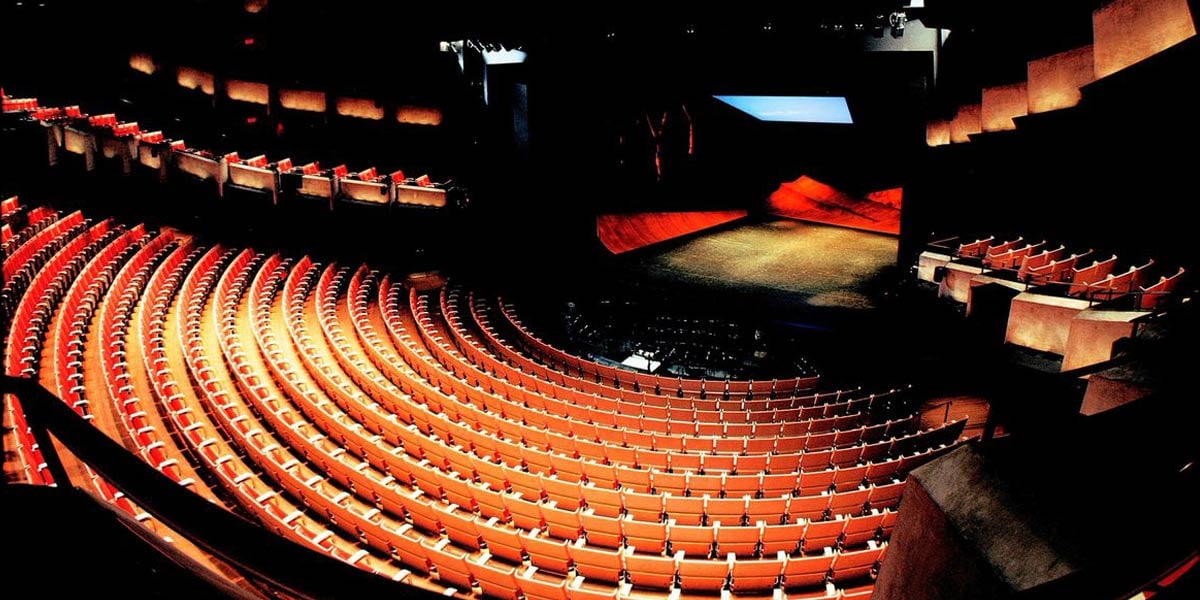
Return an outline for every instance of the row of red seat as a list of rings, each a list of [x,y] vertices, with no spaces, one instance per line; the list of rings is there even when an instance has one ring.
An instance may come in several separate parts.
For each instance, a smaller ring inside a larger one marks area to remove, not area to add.
[[[171,406],[172,419],[208,468],[243,507],[280,535],[341,560],[377,572],[388,567],[367,556],[367,552],[347,543],[317,521],[306,517],[301,507],[279,493],[250,469],[222,436],[222,431],[250,438],[256,437],[246,423],[247,416],[239,413],[239,403],[235,401],[236,391],[226,377],[220,378],[217,373],[224,370],[220,363],[210,362],[205,346],[202,319],[209,298],[218,284],[218,275],[234,258],[234,252],[214,247],[188,272],[180,292],[179,306],[185,312],[178,317],[176,335],[197,393],[222,425],[217,429],[206,415],[210,412],[199,404],[185,404],[190,395],[180,393],[170,367],[154,374],[161,398],[174,401],[178,408]],[[259,446],[252,443],[248,446],[238,446],[242,451],[269,452],[282,447]],[[166,363],[167,356],[160,352],[163,346],[160,341],[152,350]],[[290,467],[300,467],[297,462]]]
[[[82,293],[74,290],[86,288],[123,247],[109,244],[115,239],[128,241],[118,231],[110,229],[111,222],[105,221],[88,229],[85,233],[66,238],[51,246],[57,249],[47,259],[45,268],[34,273],[26,294],[21,297],[10,324],[5,352],[6,372],[11,375],[36,376],[41,363],[44,345],[48,342],[54,364],[67,352],[68,330],[63,325],[65,321],[77,318],[75,306],[67,306],[59,317],[55,332],[50,331],[53,316],[63,298],[79,298]],[[40,448],[26,423],[17,398],[11,398],[18,448],[26,475],[32,483],[55,484],[53,477],[47,469]],[[85,471],[101,496],[141,519],[142,515],[127,499],[113,493],[89,468]],[[54,380],[62,393],[64,385],[83,377],[80,368],[54,373]],[[86,400],[78,397],[71,406],[81,415],[89,419]],[[83,334],[77,327],[71,333]]]
[[[432,481],[450,476],[435,470],[424,460],[405,455],[398,446],[386,446],[382,436],[363,431],[358,421],[344,413],[325,394],[332,384],[346,394],[354,393],[326,353],[319,353],[302,320],[302,311],[287,302],[302,302],[308,289],[299,290],[312,263],[305,261],[291,269],[273,256],[262,267],[252,287],[251,319],[259,349],[276,381],[298,406],[327,435],[293,439],[290,443],[318,459],[325,474],[374,505],[379,533],[364,525],[362,529],[368,540],[377,535],[390,544],[392,554],[413,569],[436,574],[439,581],[466,592],[476,580],[486,587],[485,573],[514,568],[501,566],[486,559],[465,564],[465,555],[448,545],[451,538],[478,552],[485,538],[519,531],[497,521],[494,514],[487,523],[438,497],[426,497],[415,481]],[[276,291],[269,286],[287,278],[284,296],[291,342],[278,340],[271,325],[271,308]],[[288,419],[288,425],[274,427],[284,437],[300,427],[296,411],[263,407],[258,411],[269,420]],[[395,531],[387,525],[388,515],[403,515],[409,524]],[[345,389],[319,376],[327,372],[342,381]],[[228,336],[230,351],[244,355],[233,336]],[[333,507],[334,522],[346,522],[336,515],[342,508]],[[479,521],[484,531],[475,530],[474,521]],[[414,476],[414,471],[425,471],[422,475]],[[251,395],[249,400],[262,403]]]
[[[48,256],[43,268],[35,272],[13,315],[9,329],[8,348],[6,371],[12,375],[37,376],[45,335],[59,300],[65,292],[75,273],[82,268],[90,253],[98,249],[97,244],[109,231],[112,222],[105,221],[88,228],[85,224],[73,229],[52,246],[59,248]]]
[[[56,296],[65,283],[60,276],[53,288],[55,269],[47,268],[33,273],[21,288],[22,293],[14,297],[7,294],[18,286],[8,287],[11,282],[6,279],[4,300],[11,321],[7,324],[4,355],[6,375],[37,377],[44,333],[52,318]],[[23,241],[17,249],[30,260],[35,256],[44,256],[50,267],[65,267],[71,256],[60,251],[62,247],[81,249],[87,240],[77,236],[86,226],[80,213],[74,213],[72,219],[75,226],[67,228],[55,227],[62,221],[55,216],[47,214],[41,222],[31,221],[26,230],[33,230],[34,234],[17,236]],[[14,396],[6,395],[14,428],[17,451],[25,477],[31,483],[52,485],[56,484],[41,453],[41,449],[26,421],[18,399]],[[10,259],[16,260],[13,256],[5,255],[5,270],[7,274]],[[53,228],[56,234],[40,236]]]
[[[17,211],[11,214],[3,225],[4,237],[0,250],[4,257],[8,257],[19,247],[57,219],[58,213],[48,208],[38,206],[27,210],[23,207],[18,207]]]
[[[663,381],[656,375],[637,373],[605,365],[570,354],[543,341],[526,328],[516,315],[514,309],[499,298],[500,311],[508,323],[518,334],[518,346],[545,364],[567,372],[574,370],[582,376],[598,373],[603,382],[619,382],[621,386],[632,387],[636,384],[640,389],[654,389],[656,384],[664,388]],[[710,381],[703,379],[677,378],[677,388],[683,395],[695,397],[710,396],[719,397],[725,392],[727,383],[731,394],[743,395],[752,393],[756,396],[767,395],[773,398],[798,395],[817,386],[820,377],[813,376],[767,381]]]
[[[590,456],[600,464],[582,461],[582,475],[606,487],[617,482],[638,489],[650,489],[650,472],[612,464],[611,458],[621,458],[615,445],[606,446],[588,441],[580,436],[571,437],[557,433],[570,431],[571,422],[551,423],[544,429],[530,429],[526,426],[507,431],[495,414],[504,415],[506,410],[521,424],[546,422],[547,415],[518,405],[508,404],[491,396],[480,396],[479,391],[464,384],[456,378],[446,377],[435,362],[433,369],[425,369],[423,376],[445,391],[485,408],[487,412],[477,411],[469,420],[475,423],[487,423],[484,431],[500,431],[521,443],[520,452],[503,460],[552,473],[559,472],[575,478],[581,471],[578,458],[573,461],[562,456]],[[671,463],[664,457],[661,464],[645,461],[644,467],[657,467],[656,487],[679,494],[690,488],[680,486],[683,480],[690,479],[695,488],[715,495],[724,488],[711,482],[718,480],[735,489],[757,489],[758,477],[700,475],[703,460],[712,462],[712,470],[732,469],[735,460],[747,466],[738,468],[738,473],[756,473],[758,469],[773,469],[764,479],[774,482],[779,480],[772,476],[783,474],[769,465],[788,467],[785,471],[823,469],[835,464],[847,466],[869,455],[878,458],[894,455],[893,450],[906,454],[926,445],[917,441],[933,435],[929,442],[935,447],[953,440],[961,430],[961,422],[956,425],[883,443],[808,454],[772,455],[767,447],[765,453],[725,458],[730,462],[716,462],[722,457],[705,454],[662,454],[671,456]],[[411,351],[412,340],[396,329],[400,324],[389,319],[388,328],[400,348],[407,348],[410,353],[403,358],[407,364],[420,367],[422,359],[427,363],[431,360]],[[500,446],[505,440],[469,433],[472,444],[488,449],[490,454],[504,458],[506,451]],[[538,457],[539,451],[530,451],[530,446],[550,450],[550,456]],[[846,458],[857,457],[847,463],[835,463],[840,452]],[[628,458],[631,449],[620,448]],[[389,300],[389,306],[394,304],[394,297]],[[688,476],[687,470],[698,472]]]
[[[95,242],[103,248],[78,273],[59,308],[53,337],[54,347],[52,370],[55,376],[57,396],[87,418],[91,418],[84,381],[85,375],[83,367],[87,334],[93,315],[117,270],[140,245],[146,235],[144,227],[140,225],[124,232],[119,225]]]
[[[444,527],[452,527],[435,521],[436,517],[432,515],[427,515],[426,519],[433,522],[426,525],[425,528],[430,529],[441,526]],[[465,540],[478,539],[469,531],[460,531],[460,537]],[[298,340],[309,340],[311,339],[305,331],[297,331],[295,335]],[[333,332],[327,331],[327,338],[334,339],[343,338],[344,336],[339,335],[341,332]],[[306,351],[301,354],[308,357],[315,354],[310,347],[306,346],[300,346]],[[302,311],[289,310],[287,312],[291,315],[295,316],[302,313]],[[657,537],[660,541],[660,545],[664,536],[653,536],[652,534],[651,539]],[[289,290],[288,297],[293,297],[296,295]],[[423,511],[410,509],[407,511],[419,513]],[[685,528],[687,527],[681,529],[684,531],[694,530],[696,528]],[[295,279],[293,274],[293,278],[289,278],[289,283],[296,280]],[[325,314],[329,314],[327,310],[322,310],[321,313]],[[441,520],[446,523],[447,519],[444,518]],[[440,490],[434,492],[435,494],[440,493]],[[300,272],[298,268],[295,272]],[[455,537],[452,533],[451,538]],[[795,544],[795,540],[793,540],[793,544]],[[580,526],[576,525],[577,529]],[[326,271],[328,274],[330,271]],[[303,293],[300,294],[302,297]]]
[[[225,159],[232,163],[242,162],[258,168],[272,168],[281,173],[293,168],[291,159],[283,159],[271,165],[263,156],[242,160],[235,151],[219,157],[210,150],[189,148],[182,140],[169,140],[159,131],[143,133],[137,122],[122,122],[115,113],[92,115],[82,112],[77,105],[62,107],[39,107],[36,99],[18,99],[5,96],[3,100],[5,112],[23,112],[27,116],[48,124],[63,120],[87,120],[89,126],[99,129],[106,129],[115,137],[136,139],[139,143],[154,144],[165,144],[174,150],[191,152],[212,160]],[[408,180],[401,169],[388,174],[392,182],[427,187],[436,185],[427,174]],[[370,167],[354,174],[355,178],[365,181],[377,181],[381,179],[375,167]],[[329,170],[329,175],[335,179],[346,178],[352,174],[343,164]],[[303,173],[312,175],[317,174],[316,162],[305,166]]]
[[[839,390],[801,395],[787,395],[779,398],[755,397],[749,382],[729,382],[719,394],[713,394],[713,399],[700,399],[684,395],[678,379],[663,379],[655,375],[653,388],[644,388],[636,381],[634,387],[614,387],[597,381],[597,374],[577,376],[552,369],[515,349],[491,322],[489,306],[470,291],[467,301],[470,315],[468,322],[482,334],[484,344],[478,349],[492,352],[501,365],[507,363],[509,371],[502,371],[508,378],[517,377],[522,384],[528,386],[530,376],[595,395],[651,406],[694,408],[698,410],[752,411],[756,412],[814,406],[819,404],[839,402],[856,394],[862,390]],[[473,337],[462,325],[463,320],[458,312],[453,294],[447,303],[447,320],[463,333],[464,338],[474,342]],[[666,389],[675,389],[674,395],[666,394]]]
[[[134,310],[155,269],[179,248],[172,234],[163,232],[157,235],[140,249],[115,277],[98,324],[101,338],[100,358],[105,377],[106,390],[128,438],[145,461],[181,486],[189,487],[195,484],[194,480],[183,475],[180,458],[172,450],[174,443],[167,432],[159,432],[148,417],[148,411],[157,411],[152,398],[145,401],[138,395],[133,384],[127,357],[128,333]],[[152,310],[148,305],[143,312],[143,323]]]
[[[472,316],[472,320],[482,331],[487,344],[480,344],[464,324],[459,309],[460,303],[459,292],[456,288],[448,292],[444,290],[441,301],[442,310],[458,349],[472,364],[515,386],[576,404],[595,405],[626,414],[638,414],[653,418],[691,418],[695,420],[728,422],[726,416],[748,414],[750,420],[772,422],[813,419],[851,413],[868,407],[892,393],[859,397],[858,390],[839,391],[776,399],[746,399],[746,394],[737,397],[727,390],[717,399],[673,398],[656,392],[611,387],[549,369],[509,347],[494,333],[487,318]],[[474,297],[471,293],[471,314],[475,316]],[[507,364],[489,353],[489,349],[499,354]],[[850,400],[859,400],[858,405],[846,405]],[[595,400],[596,395],[608,400]]]
[[[0,93],[0,111],[5,113],[21,111],[36,111],[39,107],[37,98],[17,98],[6,96]]]
[[[18,273],[29,272],[21,278],[30,278],[41,267],[41,262],[50,254],[57,251],[66,234],[76,230],[84,221],[82,214],[77,211],[53,222],[43,229],[36,232],[33,236],[5,256],[3,264],[3,275],[6,288],[10,288],[18,278]]]
[[[220,484],[248,513],[256,516],[271,530],[284,537],[340,558],[350,558],[354,551],[346,551],[320,523],[305,515],[298,506],[274,492],[271,484],[264,481],[247,465],[211,421],[205,409],[197,400],[189,383],[177,384],[168,352],[167,336],[171,335],[171,352],[197,355],[199,339],[190,336],[190,347],[183,336],[185,316],[199,318],[206,291],[213,286],[216,269],[230,257],[219,248],[205,249],[184,245],[173,252],[167,260],[155,273],[146,291],[141,325],[144,365],[158,400],[163,404],[174,427],[191,451]],[[165,331],[168,312],[177,307],[185,307],[189,314],[176,317],[174,336]]]
[[[146,235],[145,228],[139,225],[124,232],[118,225],[107,232],[74,257],[71,263],[84,265],[77,268],[69,264],[65,271],[69,287],[58,310],[58,315],[52,337],[52,367],[57,395],[85,419],[90,420],[94,417],[84,383],[85,375],[83,368],[87,331],[96,309],[116,272],[143,242]],[[149,520],[149,515],[136,507],[121,493],[96,475],[89,465],[83,464],[84,470],[102,498],[140,521]]]
[[[772,424],[753,421],[754,414],[714,412],[713,421],[699,422],[697,410],[678,415],[680,419],[649,418],[617,412],[618,403],[613,403],[608,411],[587,405],[588,398],[575,394],[571,396],[585,404],[565,403],[507,383],[479,370],[452,349],[435,326],[425,303],[410,289],[410,303],[415,306],[413,318],[420,323],[418,330],[442,366],[463,382],[475,380],[477,389],[481,377],[502,388],[494,396],[522,399],[509,412],[528,412],[527,407],[535,407],[548,414],[555,413],[573,423],[567,425],[547,423],[547,429],[575,432],[577,425],[596,426],[582,439],[595,439],[603,446],[620,445],[621,449],[592,454],[587,447],[577,452],[601,458],[613,454],[627,457],[641,449],[648,457],[652,448],[663,453],[663,460],[689,460],[674,453],[693,451],[714,454],[793,453],[828,449],[887,439],[888,433],[899,435],[915,421],[909,418],[874,426],[859,425],[862,413],[875,398],[871,397],[843,402],[844,409],[853,413],[839,417],[802,419],[804,409],[793,409],[785,413],[796,420]],[[532,422],[540,424],[547,419],[535,415]],[[687,462],[674,464],[674,468],[689,468]],[[522,416],[521,423],[529,423],[531,418]],[[718,416],[726,418],[724,422],[715,420]],[[655,461],[647,459],[646,464],[655,465]],[[705,470],[700,464],[694,470]],[[625,460],[623,464],[638,464]],[[854,412],[853,406],[863,407]]]
[[[987,268],[1017,271],[1018,279],[1034,285],[1067,284],[1067,296],[1106,301],[1134,293],[1138,293],[1137,308],[1150,311],[1162,302],[1163,298],[1174,290],[1185,273],[1183,267],[1171,275],[1164,275],[1150,284],[1150,272],[1154,265],[1153,259],[1142,265],[1132,265],[1124,272],[1114,273],[1118,260],[1116,255],[1103,259],[1093,259],[1084,267],[1085,259],[1092,257],[1092,250],[1067,255],[1065,246],[1048,247],[1046,242],[1028,243],[1021,237],[999,243],[994,236],[960,244],[956,255],[965,258],[979,258]]]
[[[634,508],[634,515],[656,523],[663,523],[663,516],[677,512],[682,518],[685,514],[691,522],[704,523],[714,516],[722,516],[718,504],[725,506],[725,524],[741,524],[750,522],[750,497],[737,501],[712,500],[713,509],[708,511],[709,498],[674,498],[662,495],[657,505],[641,501],[642,510],[637,510],[638,500],[631,495],[628,505]],[[581,505],[573,498],[588,499],[590,490],[595,490],[594,498],[597,505],[593,510],[614,517],[626,514],[626,503],[619,492],[576,483],[559,483],[554,479],[543,480],[544,487],[553,484],[567,493],[560,495],[554,495],[556,506],[573,510]],[[549,499],[550,494],[537,485],[538,475],[531,476],[521,471],[514,471],[505,479],[487,477],[489,469],[483,469],[484,481],[498,489],[518,491],[524,498]],[[318,287],[322,303],[320,310],[322,324],[328,340],[347,340],[333,316],[337,313],[328,303],[336,294],[328,294],[332,268],[326,270]],[[798,519],[823,517],[833,505],[838,513],[854,513],[853,505],[863,506],[869,504],[868,493],[876,491],[863,489],[858,500],[849,500],[853,495],[847,493],[842,505],[824,498],[818,504],[806,499],[814,510],[800,517],[800,500],[796,501]],[[546,521],[555,522],[562,531],[571,532],[570,539],[574,538],[581,525],[573,516],[542,512],[541,520],[531,519],[544,529]],[[342,351],[338,358],[348,370],[352,370],[365,359]],[[476,506],[479,500],[468,493],[455,493],[459,505]],[[784,517],[780,520],[779,513],[768,515],[772,522],[787,520],[789,501],[776,505],[783,508]],[[469,481],[479,476],[480,468],[474,467],[470,472],[463,468],[458,470],[459,474],[467,473]],[[429,486],[428,492],[439,497],[451,490]],[[878,495],[879,506],[888,506],[888,500]],[[898,495],[900,486],[891,486]],[[347,271],[341,270],[338,275],[344,275]]]
[[[773,454],[787,438],[783,423],[732,423],[702,439],[694,417],[692,434],[653,431],[645,415],[607,427],[547,411],[556,401],[528,389],[519,401],[475,387],[468,380],[488,377],[451,345],[455,330],[426,299],[400,311],[402,292],[367,271],[284,261],[246,251],[173,249],[166,235],[149,239],[142,228],[119,234],[104,224],[65,242],[45,263],[63,267],[53,287],[42,269],[29,288],[52,311],[66,294],[54,340],[54,373],[61,395],[85,415],[90,394],[108,393],[135,446],[150,463],[185,486],[171,436],[152,430],[124,359],[128,322],[142,293],[142,367],[182,442],[242,507],[280,534],[365,569],[416,583],[407,569],[427,573],[442,586],[503,597],[614,598],[634,587],[704,592],[798,590],[866,579],[879,565],[902,485],[894,478],[946,449],[961,434],[961,423],[909,435],[912,420],[869,426],[849,399],[795,415],[805,440],[792,452]],[[92,320],[100,322],[105,389],[87,390],[79,362]],[[756,429],[775,425],[771,446],[754,447]],[[101,494],[121,504],[120,492],[96,478]],[[174,317],[178,344],[167,344],[166,324]],[[506,379],[494,388],[517,396]],[[27,327],[46,326],[30,311]],[[60,265],[63,252],[78,252],[72,260]],[[105,310],[93,316],[105,294]]]
[[[371,501],[355,503],[352,497],[353,485],[325,479],[329,469],[308,466],[300,460],[307,457],[345,453],[345,448],[330,439],[318,440],[323,437],[292,408],[289,399],[274,383],[254,345],[243,346],[242,337],[256,331],[259,321],[253,311],[239,312],[248,294],[254,307],[256,289],[262,280],[253,276],[263,262],[262,256],[245,249],[235,257],[219,279],[214,292],[211,324],[226,370],[219,359],[213,360],[210,375],[222,388],[231,391],[219,405],[209,405],[222,430],[252,460],[287,491],[308,505],[323,510],[332,524],[341,528],[354,543],[355,550],[345,560],[359,567],[399,579],[407,578],[407,572],[388,563],[389,539],[404,525],[380,513]],[[197,352],[195,360],[208,360],[204,352]]]
[[[719,408],[713,411],[652,406],[592,396],[547,382],[539,382],[520,379],[515,383],[493,371],[488,373],[487,367],[496,364],[473,362],[448,343],[440,331],[435,331],[424,298],[416,297],[416,317],[427,346],[444,366],[460,378],[475,381],[486,390],[504,397],[541,396],[547,401],[559,401],[569,418],[622,428],[626,432],[669,433],[665,436],[691,440],[705,450],[714,446],[689,435],[673,435],[669,432],[689,432],[704,427],[710,437],[727,438],[732,435],[754,439],[775,438],[782,453],[790,446],[815,450],[826,448],[821,444],[830,441],[828,434],[835,431],[847,431],[864,426],[865,413],[884,397],[873,395],[827,404],[797,408],[753,410]],[[572,407],[578,410],[576,415],[569,414]]]

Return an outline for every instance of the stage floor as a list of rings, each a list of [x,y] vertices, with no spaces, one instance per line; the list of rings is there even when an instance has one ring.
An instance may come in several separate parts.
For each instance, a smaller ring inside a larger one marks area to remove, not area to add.
[[[870,292],[872,282],[897,260],[898,237],[789,220],[778,220],[745,225],[698,236],[674,246],[639,256],[635,269],[652,278],[677,281],[721,288],[784,294],[811,306],[857,309],[874,308]]]

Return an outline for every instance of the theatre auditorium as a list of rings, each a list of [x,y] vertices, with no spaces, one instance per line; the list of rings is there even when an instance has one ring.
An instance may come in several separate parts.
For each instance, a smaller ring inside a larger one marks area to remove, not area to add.
[[[1197,142],[1200,137],[1200,2],[1193,0],[850,0],[766,6],[689,3],[666,6],[206,0],[103,2],[0,0],[1,435],[0,596],[99,598],[650,600],[1176,600],[1200,598],[1200,359]]]

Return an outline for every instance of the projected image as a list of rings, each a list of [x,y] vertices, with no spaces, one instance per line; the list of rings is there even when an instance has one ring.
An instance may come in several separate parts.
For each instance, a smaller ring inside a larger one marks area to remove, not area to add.
[[[840,124],[852,124],[853,120],[845,98],[837,96],[760,96],[738,95],[713,95],[714,98],[762,121],[781,122]]]

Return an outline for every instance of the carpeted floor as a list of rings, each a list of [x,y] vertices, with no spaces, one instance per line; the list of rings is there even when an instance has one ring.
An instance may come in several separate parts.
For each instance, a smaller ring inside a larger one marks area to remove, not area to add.
[[[703,235],[652,254],[642,256],[635,267],[651,277],[724,287],[757,288],[798,295],[809,305],[855,309],[872,308],[873,304],[867,293],[868,282],[896,262],[898,239],[892,236],[788,220],[751,224]]]

